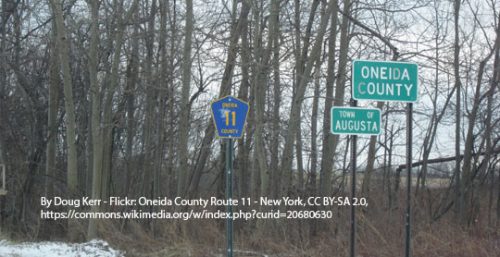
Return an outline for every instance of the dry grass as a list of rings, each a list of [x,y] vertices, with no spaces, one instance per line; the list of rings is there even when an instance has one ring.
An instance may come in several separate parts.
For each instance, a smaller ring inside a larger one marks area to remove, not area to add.
[[[349,220],[349,207],[334,207],[334,219],[318,221],[318,235],[310,237],[310,220],[283,220],[267,223],[263,226],[258,226],[253,222],[237,222],[234,241],[235,245],[235,257],[263,256],[272,257],[325,257],[348,256],[350,227]],[[214,257],[225,256],[225,237],[224,222],[208,220],[198,221],[158,222],[156,236],[152,237],[152,232],[144,228],[149,226],[130,221],[122,232],[114,221],[101,224],[100,232],[115,248],[127,250],[127,256],[178,257]],[[412,231],[413,238],[412,243],[413,257],[500,257],[500,229],[489,225],[486,219],[487,215],[485,203],[481,203],[482,208],[477,221],[468,228],[456,224],[452,210],[437,221],[431,221],[427,211],[429,202],[436,203],[442,189],[433,189],[415,201],[415,212]],[[384,192],[372,192],[369,198],[370,208],[358,208],[357,253],[358,257],[374,257],[403,256],[405,237],[404,208],[396,208],[390,211],[386,207]],[[401,200],[398,206],[404,206],[405,202]],[[400,199],[404,199],[402,191]]]

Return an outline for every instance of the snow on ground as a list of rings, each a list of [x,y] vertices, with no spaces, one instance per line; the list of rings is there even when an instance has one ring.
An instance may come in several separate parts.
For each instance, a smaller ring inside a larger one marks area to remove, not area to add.
[[[59,242],[48,242],[26,243],[14,243],[3,240],[0,243],[0,256],[3,257],[121,257],[125,255],[122,252],[112,249],[107,242],[100,240],[94,240],[85,243],[75,244]]]

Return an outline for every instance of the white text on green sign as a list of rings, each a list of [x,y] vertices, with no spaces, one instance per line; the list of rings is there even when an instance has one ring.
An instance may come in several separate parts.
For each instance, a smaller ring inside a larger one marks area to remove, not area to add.
[[[363,135],[377,135],[381,133],[380,127],[381,121],[381,114],[380,109],[370,108],[346,107],[332,107],[331,112],[331,133],[334,134]]]
[[[381,61],[376,61],[354,60],[352,70],[352,94],[354,99],[359,100],[393,101],[408,102],[416,102],[418,93],[418,65],[414,63]]]

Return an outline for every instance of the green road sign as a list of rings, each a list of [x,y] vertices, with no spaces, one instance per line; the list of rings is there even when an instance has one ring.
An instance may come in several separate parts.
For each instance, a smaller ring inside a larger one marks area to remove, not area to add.
[[[352,95],[354,99],[359,100],[393,101],[406,102],[416,102],[418,93],[418,65],[414,63],[385,61],[377,61],[355,60],[352,67]]]
[[[332,107],[331,112],[331,133],[334,134],[363,135],[377,135],[381,133],[380,124],[381,126],[381,114],[380,109],[370,108],[344,107]]]

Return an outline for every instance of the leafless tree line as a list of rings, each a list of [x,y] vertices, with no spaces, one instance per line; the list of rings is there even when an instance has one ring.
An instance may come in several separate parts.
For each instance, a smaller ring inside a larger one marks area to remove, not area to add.
[[[418,178],[416,194],[427,194],[433,163],[450,163],[448,188],[441,193],[429,215],[436,220],[452,209],[456,214],[458,224],[470,226],[480,210],[478,198],[487,197],[489,222],[497,225],[500,218],[499,120],[500,42],[500,5],[494,1],[377,1],[333,0],[325,1],[273,0],[175,1],[48,0],[44,1],[2,0],[0,30],[0,162],[7,166],[9,194],[0,200],[1,227],[34,237],[51,235],[52,225],[37,227],[40,195],[54,196],[105,198],[112,196],[179,196],[192,198],[209,195],[222,195],[224,146],[216,138],[208,107],[211,100],[230,94],[250,103],[250,112],[244,137],[236,143],[236,196],[243,197],[298,195],[331,195],[347,190],[348,138],[330,134],[330,108],[347,104],[350,96],[350,64],[353,59],[416,61],[420,67],[420,94],[415,117],[415,169]],[[362,193],[370,197],[370,190],[382,190],[389,200],[389,209],[396,208],[402,170],[404,142],[404,112],[401,103],[369,103],[383,110],[383,134],[361,140],[359,156],[363,172]],[[81,225],[73,220],[64,226],[71,238],[99,236],[95,219]],[[85,232],[78,232],[77,226],[86,226]],[[105,207],[92,207],[96,211]]]

